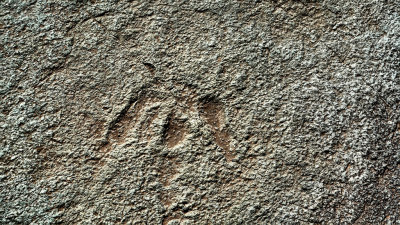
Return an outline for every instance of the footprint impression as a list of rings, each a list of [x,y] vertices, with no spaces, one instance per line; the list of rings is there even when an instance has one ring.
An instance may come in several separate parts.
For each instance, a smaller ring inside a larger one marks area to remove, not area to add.
[[[189,142],[192,128],[200,128],[194,130],[200,130],[205,129],[212,134],[211,138],[213,143],[218,146],[217,150],[222,152],[227,162],[230,162],[235,156],[230,148],[231,138],[227,128],[224,107],[222,103],[214,99],[199,99],[195,92],[186,87],[183,87],[180,96],[168,96],[168,92],[162,93],[162,88],[156,92],[149,92],[130,102],[121,110],[114,121],[110,123],[108,130],[105,133],[106,143],[100,147],[100,151],[105,157],[117,148],[124,148],[125,145],[133,143],[138,146],[162,147],[167,152],[172,153],[159,158],[160,164],[157,169],[158,179],[163,186],[160,197],[160,201],[166,208],[171,209],[173,201],[179,193],[176,188],[173,181],[179,176],[182,166],[183,159],[179,154],[179,149]],[[165,219],[175,218],[178,213],[171,211]]]
[[[214,142],[223,152],[227,161],[230,161],[235,157],[230,148],[231,139],[227,129],[223,104],[215,99],[202,100],[198,100],[195,93],[186,88],[182,92],[181,96],[177,97],[162,98],[159,96],[148,95],[142,96],[133,102],[127,104],[125,108],[121,110],[114,122],[111,122],[109,128],[105,134],[107,141],[100,147],[100,151],[106,154],[113,150],[113,146],[118,145],[123,145],[127,142],[127,138],[135,138],[139,143],[146,144],[153,142],[161,141],[168,149],[172,149],[177,145],[183,142],[188,134],[188,127],[191,120],[198,118],[205,122],[212,133]],[[154,121],[158,119],[158,128]],[[163,127],[159,126],[161,122]]]

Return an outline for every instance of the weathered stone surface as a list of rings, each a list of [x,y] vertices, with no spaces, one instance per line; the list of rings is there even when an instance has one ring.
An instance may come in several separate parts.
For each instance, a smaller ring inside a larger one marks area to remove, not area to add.
[[[379,224],[400,224],[400,1],[385,1],[310,0],[150,1],[80,1],[2,0],[0,7],[0,223],[5,224],[96,224],[100,223],[157,224],[262,224],[268,223]]]

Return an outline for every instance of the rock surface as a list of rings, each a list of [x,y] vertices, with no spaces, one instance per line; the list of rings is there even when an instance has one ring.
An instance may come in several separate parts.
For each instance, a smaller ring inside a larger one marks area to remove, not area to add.
[[[2,0],[0,7],[0,224],[114,224],[283,224],[400,224],[400,2],[396,0],[383,1],[313,0],[233,0],[227,1],[193,0],[110,1]]]

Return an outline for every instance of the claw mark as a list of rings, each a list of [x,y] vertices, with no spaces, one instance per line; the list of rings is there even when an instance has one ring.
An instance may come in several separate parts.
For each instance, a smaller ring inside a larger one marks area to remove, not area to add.
[[[225,119],[224,120],[224,115],[222,105],[219,103],[214,101],[210,101],[203,104],[202,110],[201,112],[207,123],[210,125],[217,145],[224,150],[226,159],[230,162],[234,157],[229,147],[230,139],[229,133],[226,130],[226,129],[221,126]]]
[[[168,121],[165,131],[165,142],[168,148],[171,148],[175,146],[181,142],[184,138],[186,133],[186,131],[183,123],[184,122],[174,117],[176,116],[172,115],[172,116]]]
[[[110,140],[112,140],[119,143],[119,142],[124,141],[123,140],[126,135],[127,129],[126,129],[130,124],[133,118],[134,112],[131,112],[131,106],[138,100],[135,98],[130,98],[126,105],[124,107],[118,114],[115,118],[115,119],[110,122],[105,137],[106,135],[106,141],[100,147],[100,151],[104,151],[108,152],[110,150],[111,146]]]
[[[138,100],[134,98],[130,98],[128,102],[121,111],[116,118],[112,121],[111,122],[109,126],[109,131],[114,128],[117,123],[121,121],[126,118],[127,113],[131,107],[133,103],[137,101]]]
[[[158,116],[157,111],[153,111],[153,109],[150,109],[149,112],[141,112],[146,114],[145,119],[141,118],[140,113],[144,107],[156,102],[157,100],[153,98],[141,97],[136,98],[131,98],[128,102],[115,118],[115,119],[110,122],[105,136],[105,140],[100,147],[100,151],[109,152],[113,143],[121,144],[125,142],[127,137],[130,130],[136,126],[141,132],[136,132],[140,140],[145,141],[145,140],[149,141],[152,135],[151,131],[148,130],[153,121]],[[153,106],[153,108],[157,108],[159,106]]]

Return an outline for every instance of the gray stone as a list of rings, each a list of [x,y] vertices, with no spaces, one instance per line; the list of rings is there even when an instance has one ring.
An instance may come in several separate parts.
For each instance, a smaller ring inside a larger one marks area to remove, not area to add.
[[[125,0],[118,1],[82,0],[65,1],[43,0],[3,0],[0,6],[0,224],[112,224],[116,223],[145,224],[400,224],[400,1],[288,0],[171,1],[163,0],[147,1]]]

